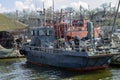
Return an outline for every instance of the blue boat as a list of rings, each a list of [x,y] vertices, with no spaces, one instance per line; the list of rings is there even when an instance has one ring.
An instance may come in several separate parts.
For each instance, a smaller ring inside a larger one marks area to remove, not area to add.
[[[56,38],[54,32],[55,34],[54,27],[49,26],[39,27],[34,27],[29,29],[29,31],[31,38],[31,42],[23,44],[22,49],[21,47],[20,52],[23,56],[23,53],[27,59],[27,61],[33,63],[33,64],[54,66],[57,67],[64,68],[70,70],[78,70],[82,71],[87,70],[94,70],[103,69],[107,68],[109,64],[112,57],[118,53],[118,51],[117,50],[113,50],[114,48],[111,51],[111,49],[107,47],[103,47],[100,43],[95,44],[93,43],[98,42],[94,39],[93,41],[93,29],[92,24],[90,21],[88,24],[88,38],[82,39],[80,39],[76,34],[76,37],[70,40],[69,41],[64,38]],[[117,52],[112,52],[115,51]]]

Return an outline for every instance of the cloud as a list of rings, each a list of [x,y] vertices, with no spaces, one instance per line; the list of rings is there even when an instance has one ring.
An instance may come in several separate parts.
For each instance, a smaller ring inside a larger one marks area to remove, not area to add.
[[[4,10],[4,7],[3,9],[2,4],[0,4],[0,12],[1,14]]]
[[[36,10],[36,8],[42,9],[43,7],[43,1],[44,3],[44,8],[46,8],[46,9],[52,6],[53,3],[52,2],[53,0],[24,0],[24,2],[20,1],[15,1],[15,6],[17,10],[21,10],[25,9],[30,10]],[[71,0],[67,1],[69,0],[54,0],[54,1],[55,9],[59,9],[68,7],[72,7],[76,9],[79,9],[80,5],[85,8],[87,9],[88,8],[88,4],[84,2],[75,0],[74,2]]]
[[[6,8],[1,5],[3,4],[0,4],[0,13],[9,12],[13,10],[6,9]]]
[[[68,7],[72,7],[76,9],[79,9],[80,5],[84,8],[87,9],[88,9],[88,4],[85,2],[80,1],[76,0],[72,1],[74,0],[54,0],[54,1],[55,9],[59,9]],[[52,6],[52,2],[53,0],[41,0],[42,3],[44,1],[44,7],[47,8],[51,6]]]
[[[70,5],[70,6],[76,8],[74,9],[79,9],[80,5],[81,6],[86,9],[88,9],[88,4],[84,2],[80,1],[76,2],[72,2]]]
[[[72,7],[78,10],[80,6],[81,6],[86,9],[88,9],[88,4],[84,2],[80,1],[75,1],[77,2],[72,2],[69,4],[68,4],[61,6],[61,8]]]
[[[4,12],[8,12],[18,10],[22,11],[23,10],[31,10],[29,11],[34,10],[39,10],[37,9],[41,10],[43,7],[43,1],[44,1],[44,6],[46,9],[52,6],[53,3],[52,2],[53,0],[29,0],[20,1],[16,0],[14,3],[15,7],[12,9],[8,9],[2,6],[2,4],[0,4],[0,13]],[[76,1],[68,0],[54,0],[54,4],[55,8],[55,10],[68,7],[72,7],[76,9],[79,9],[80,5],[85,8],[88,8],[88,4],[84,2],[75,0]]]
[[[23,9],[30,10],[35,10],[35,6],[32,0],[25,0],[24,2],[20,1],[15,1],[15,6],[17,10],[25,10]]]
[[[44,1],[44,8],[46,8],[46,9],[50,7],[53,5],[53,3],[52,4],[53,0],[40,0],[42,2],[42,6]],[[55,3],[55,0],[54,0]],[[38,0],[39,1],[39,0]],[[43,7],[43,6],[42,7]]]
[[[16,1],[15,3],[16,9],[21,10],[25,8],[22,2],[20,1]]]
[[[52,0],[44,0],[44,7],[47,8],[51,7],[52,5]]]
[[[48,7],[52,6],[52,2],[53,0],[11,0],[11,3],[10,3],[7,5],[3,6],[2,4],[4,3],[0,3],[0,14],[2,12],[6,12],[18,10],[24,10],[22,9],[32,10],[36,10],[37,8],[37,11],[39,7],[40,11],[43,7],[43,1],[44,1],[44,7],[46,8],[50,8]],[[54,0],[54,6],[56,6],[54,8],[55,10],[68,7],[72,7],[76,9],[79,9],[80,5],[85,8],[87,9],[88,7],[88,3],[90,5],[90,9],[91,7],[92,9],[98,7],[103,3],[108,2],[106,3],[112,2],[112,7],[114,4],[114,6],[118,4],[116,4],[117,0],[95,0],[97,1],[93,0],[81,0],[83,1],[79,0]],[[13,3],[12,2],[14,2],[14,7],[9,7],[9,4]],[[10,2],[9,0],[6,0],[6,2]],[[87,2],[84,2],[85,1]]]

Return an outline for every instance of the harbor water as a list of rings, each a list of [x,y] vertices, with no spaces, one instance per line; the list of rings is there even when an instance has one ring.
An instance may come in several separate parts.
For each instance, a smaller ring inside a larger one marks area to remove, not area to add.
[[[93,71],[87,72],[89,71],[83,72],[76,72],[64,70],[59,68],[44,66],[32,65],[34,64],[27,63],[25,58],[18,58],[16,59],[0,59],[0,80],[120,80],[120,67],[110,67],[104,70]]]

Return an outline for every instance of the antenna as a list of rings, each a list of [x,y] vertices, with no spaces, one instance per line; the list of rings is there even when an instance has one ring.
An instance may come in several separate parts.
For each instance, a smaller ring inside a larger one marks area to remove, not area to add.
[[[44,9],[44,0],[43,2],[43,11]]]

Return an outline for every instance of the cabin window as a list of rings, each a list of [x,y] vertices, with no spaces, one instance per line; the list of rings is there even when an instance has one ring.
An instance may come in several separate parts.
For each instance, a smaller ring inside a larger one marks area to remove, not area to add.
[[[35,35],[38,36],[39,36],[39,31],[37,30],[35,30]]]
[[[34,30],[32,30],[31,33],[32,36],[34,36]]]
[[[51,30],[49,30],[49,35],[53,35],[53,31]]]
[[[47,30],[47,35],[50,35],[49,31],[51,30]]]
[[[39,36],[39,31],[37,31],[37,35]]]
[[[37,31],[35,29],[34,33],[35,37],[37,35]]]
[[[77,24],[79,26],[83,26],[83,22],[82,21],[78,21]]]
[[[39,35],[45,35],[45,31],[43,30],[39,30]]]

